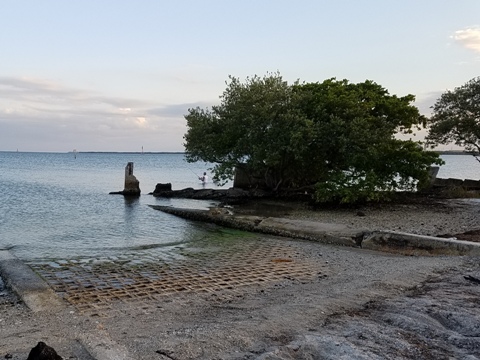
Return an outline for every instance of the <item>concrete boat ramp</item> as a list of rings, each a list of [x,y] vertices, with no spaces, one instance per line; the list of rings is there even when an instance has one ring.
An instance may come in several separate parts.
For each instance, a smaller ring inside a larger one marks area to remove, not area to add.
[[[421,255],[480,255],[480,243],[459,240],[452,238],[445,238],[385,230],[357,229],[344,224],[326,223],[312,221],[288,219],[275,217],[266,217],[246,215],[234,215],[229,210],[221,208],[215,208],[208,210],[189,209],[151,205],[152,208],[163,212],[181,217],[186,219],[209,222],[224,226],[242,230],[292,238],[316,241],[321,243],[355,247],[365,249],[410,254],[415,253]]]
[[[44,313],[45,318],[53,318],[61,316],[65,319],[75,311],[55,293],[49,285],[28,266],[14,256],[7,250],[0,250],[0,274],[7,287],[15,293],[32,313]],[[55,349],[63,343],[63,346],[68,348],[72,358],[87,360],[115,360],[132,359],[128,355],[125,349],[112,341],[108,337],[98,333],[89,333],[83,332],[78,334],[75,339],[67,341],[59,339],[56,344],[48,343]],[[22,348],[3,354],[5,358],[16,359],[26,359],[30,350],[37,344],[29,343]]]
[[[33,272],[31,268],[15,257],[8,250],[0,250],[0,273],[5,280],[6,285],[17,294],[31,311],[35,312],[47,310],[60,310],[67,307],[48,285],[44,282]]]
[[[251,243],[251,249],[242,245],[234,249],[223,249],[218,258],[213,257],[209,247],[204,249],[208,255],[209,277],[203,276],[200,283],[198,277],[206,265],[199,252],[202,248],[197,248],[190,259],[177,262],[178,269],[164,267],[157,261],[147,264],[137,264],[132,268],[139,273],[125,271],[125,266],[113,268],[111,264],[99,271],[103,288],[97,280],[88,278],[78,264],[60,269],[42,268],[32,268],[13,256],[8,250],[0,250],[0,274],[8,288],[14,291],[32,313],[46,314],[43,318],[58,319],[51,322],[60,321],[67,329],[70,321],[76,327],[72,314],[82,314],[91,315],[94,311],[100,314],[116,299],[131,299],[146,302],[152,300],[153,307],[166,297],[187,294],[222,294],[226,296],[238,296],[238,289],[274,283],[284,278],[308,282],[312,276],[327,273],[329,269],[315,261],[293,260],[294,249],[281,247],[284,240],[280,239],[269,245],[265,243]],[[242,230],[353,248],[361,253],[363,249],[409,254],[430,255],[480,255],[480,243],[390,231],[352,228],[348,225],[271,217],[232,214],[228,209],[218,208],[208,210],[183,209],[164,206],[150,206],[155,209],[172,215],[195,221],[202,221]],[[58,345],[68,350],[73,358],[100,360],[133,358],[124,346],[114,342],[102,329],[94,329],[66,335],[63,345],[59,340]],[[14,359],[24,359],[35,343],[29,343],[20,348],[13,346],[7,349]],[[75,279],[63,279],[61,274],[63,270],[71,272]],[[123,284],[119,270],[131,282]],[[139,276],[148,272],[150,279]],[[115,269],[115,277],[109,278],[111,274]],[[109,281],[115,286],[104,284]],[[49,343],[55,349],[57,344]],[[234,281],[239,287],[232,286]],[[91,270],[87,275],[94,275]]]

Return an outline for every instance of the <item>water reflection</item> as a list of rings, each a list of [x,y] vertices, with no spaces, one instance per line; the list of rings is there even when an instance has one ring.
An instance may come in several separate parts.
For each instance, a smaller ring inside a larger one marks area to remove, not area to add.
[[[125,203],[124,211],[124,234],[125,240],[130,243],[136,236],[140,231],[138,221],[138,210],[140,202],[138,196],[124,196],[124,205]]]
[[[124,196],[124,201],[126,208],[132,208],[139,204],[140,202],[140,197],[138,196]]]

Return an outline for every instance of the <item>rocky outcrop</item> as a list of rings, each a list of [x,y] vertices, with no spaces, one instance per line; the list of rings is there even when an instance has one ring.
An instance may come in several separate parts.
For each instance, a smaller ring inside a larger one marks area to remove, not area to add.
[[[157,184],[153,193],[159,193],[167,191],[172,191],[172,184],[170,183],[157,183]]]
[[[163,186],[165,184],[157,184],[155,191],[149,194],[157,197],[195,199],[208,200],[216,200],[230,204],[234,204],[250,200],[269,199],[279,199],[287,201],[291,200],[308,202],[311,201],[311,195],[302,191],[294,191],[276,192],[259,189],[249,189],[247,190],[234,187],[227,189],[201,189],[187,188],[179,190],[165,190]]]
[[[222,189],[201,189],[187,188],[179,190],[165,190],[162,184],[157,184],[155,191],[150,194],[156,197],[177,198],[196,199],[217,200],[221,201],[246,199],[255,196],[261,197],[262,195],[267,197],[267,193],[263,192],[263,193],[258,192],[254,194],[248,191],[236,188]]]

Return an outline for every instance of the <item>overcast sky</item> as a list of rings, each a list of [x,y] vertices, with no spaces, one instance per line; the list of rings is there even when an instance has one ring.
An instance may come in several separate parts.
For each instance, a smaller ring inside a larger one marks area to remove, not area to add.
[[[480,0],[288,0],[194,0],[190,1],[124,0],[0,0],[1,15],[0,28],[0,151],[128,151],[171,151],[183,151],[183,136],[186,131],[185,115],[189,107],[217,105],[229,74],[241,78],[278,71],[288,81],[320,82],[331,77],[358,82],[373,80],[395,95],[415,94],[422,113],[429,114],[429,108],[444,90],[455,88],[480,75]]]

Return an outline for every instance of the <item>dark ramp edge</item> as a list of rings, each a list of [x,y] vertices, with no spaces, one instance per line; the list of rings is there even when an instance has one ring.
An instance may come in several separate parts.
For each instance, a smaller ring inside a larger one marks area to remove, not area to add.
[[[45,281],[38,276],[33,270],[13,255],[7,250],[0,250],[0,275],[5,283],[26,305],[29,309],[35,312],[40,311],[64,309],[66,305],[54,292]]]

